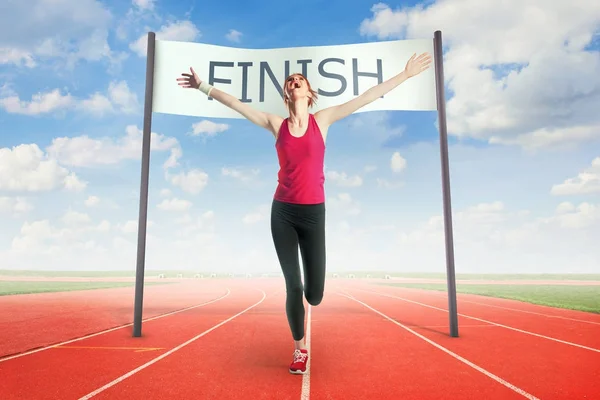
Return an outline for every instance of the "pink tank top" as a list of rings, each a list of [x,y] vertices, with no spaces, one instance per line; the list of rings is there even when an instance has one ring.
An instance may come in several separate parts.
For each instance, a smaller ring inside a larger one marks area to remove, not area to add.
[[[324,166],[325,144],[320,130],[313,115],[309,113],[309,120],[306,132],[302,137],[293,137],[289,130],[287,117],[282,124],[275,145],[279,161],[278,185],[274,197],[278,201],[297,204],[319,204],[325,202],[324,183],[325,179],[324,172]]]

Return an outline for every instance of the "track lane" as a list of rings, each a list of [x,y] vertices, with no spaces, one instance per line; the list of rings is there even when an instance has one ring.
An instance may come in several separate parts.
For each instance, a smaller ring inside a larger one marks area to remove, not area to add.
[[[459,326],[466,326],[461,329],[459,338],[451,338],[448,334],[448,314],[422,306],[349,288],[346,292],[384,313],[405,325],[412,325],[414,330],[425,337],[436,342],[528,392],[542,399],[566,399],[593,398],[593,393],[600,393],[600,378],[598,366],[600,362],[600,354],[587,350],[559,343],[494,326],[487,328],[468,328],[474,322],[459,316]],[[443,325],[447,328],[430,328]]]
[[[45,351],[13,359],[0,363],[0,375],[7,384],[0,386],[0,399],[40,399],[77,398],[129,371],[182,343],[200,332],[206,330],[239,312],[261,298],[260,290],[231,288],[231,294],[222,300],[197,308],[145,323],[143,329],[143,337],[131,338],[131,329],[121,329],[79,341],[71,347],[61,348],[52,348]],[[143,351],[136,351],[131,348],[146,349]]]
[[[0,296],[0,357],[16,354],[116,327],[125,325],[132,322],[134,287],[104,289]],[[219,296],[230,282],[213,283],[193,281],[161,285],[149,285],[144,288],[144,318],[149,318],[206,301]]]
[[[335,286],[330,289],[321,305],[313,309],[312,333],[311,344],[312,349],[311,380],[310,400],[351,399],[417,399],[421,400],[436,399],[481,399],[486,397],[500,400],[525,399],[521,395],[491,379],[475,369],[457,360],[428,343],[393,324],[355,301],[338,294]],[[414,319],[420,318],[418,314],[410,313]]]
[[[518,329],[572,343],[600,350],[600,326],[581,321],[556,318],[544,315],[536,314],[521,313],[501,308],[496,308],[476,303],[464,302],[458,296],[457,301],[459,314],[481,319]],[[420,291],[402,290],[404,288],[381,286],[372,286],[368,288],[358,288],[362,290],[368,290],[395,296],[412,301],[416,301],[431,306],[448,310],[448,301],[447,296],[439,296],[439,294],[424,290]],[[482,323],[475,320],[469,320],[467,324]]]
[[[95,399],[132,398],[156,399],[178,398],[211,400],[209,399],[300,400],[303,377],[289,374],[288,368],[293,353],[293,344],[285,313],[285,289],[279,287],[276,293],[266,297],[264,302],[223,326],[219,330],[197,342],[191,343],[183,349],[140,371],[93,397]]]
[[[574,321],[596,325],[600,325],[600,314],[576,310],[554,307],[526,302],[518,300],[464,293],[457,293],[457,297],[466,303],[473,303],[525,314],[531,313],[533,315],[544,316],[548,318],[569,319]],[[356,285],[361,285],[375,287],[389,287],[399,289],[406,292],[418,294],[426,294],[430,293],[434,296],[446,299],[446,302],[448,297],[446,292],[398,286],[393,286],[387,281],[380,281],[369,280],[360,282],[356,281]]]

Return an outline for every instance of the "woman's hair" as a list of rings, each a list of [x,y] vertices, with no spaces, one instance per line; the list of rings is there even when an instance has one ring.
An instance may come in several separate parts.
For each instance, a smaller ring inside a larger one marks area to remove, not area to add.
[[[313,90],[308,80],[303,74],[299,73],[293,73],[286,78],[284,85],[284,102],[287,104],[289,100],[286,89],[287,85],[287,81],[291,78],[295,76],[299,76],[303,78],[307,84],[308,90],[313,95],[309,98],[308,105],[310,107],[314,106],[318,97],[317,92]]]

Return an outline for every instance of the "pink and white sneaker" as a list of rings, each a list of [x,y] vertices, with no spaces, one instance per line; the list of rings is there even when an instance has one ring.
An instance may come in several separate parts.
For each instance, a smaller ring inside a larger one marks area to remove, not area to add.
[[[289,372],[293,374],[303,374],[306,372],[306,368],[308,359],[308,350],[304,349],[300,350],[296,349],[294,352],[294,357],[289,369]]]

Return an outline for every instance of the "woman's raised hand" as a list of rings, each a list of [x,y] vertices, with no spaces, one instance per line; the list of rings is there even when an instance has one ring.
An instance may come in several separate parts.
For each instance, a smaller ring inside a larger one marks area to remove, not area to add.
[[[432,60],[431,56],[427,53],[423,53],[417,57],[416,52],[408,61],[405,68],[405,72],[409,78],[417,75],[429,68]]]
[[[201,81],[196,73],[192,67],[190,67],[190,72],[192,73],[184,73],[180,74],[184,77],[178,78],[177,77],[178,85],[184,88],[189,88],[198,89],[200,85]]]

